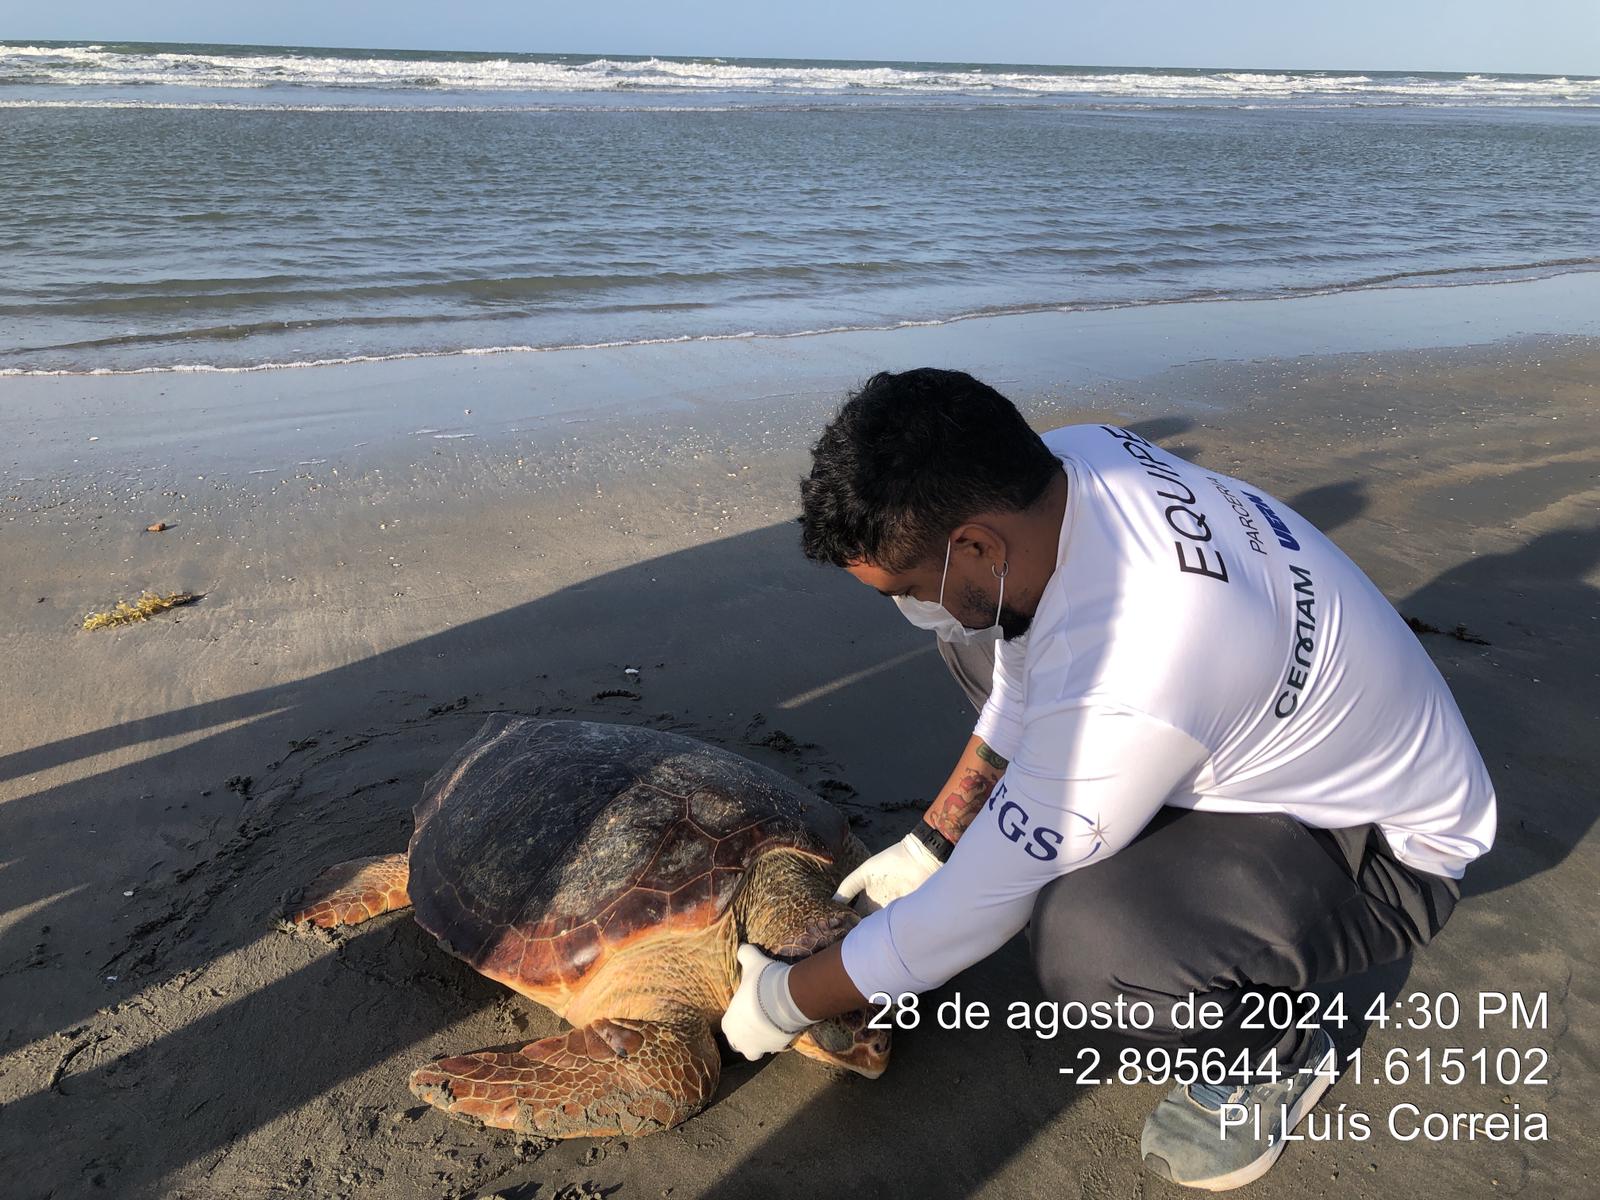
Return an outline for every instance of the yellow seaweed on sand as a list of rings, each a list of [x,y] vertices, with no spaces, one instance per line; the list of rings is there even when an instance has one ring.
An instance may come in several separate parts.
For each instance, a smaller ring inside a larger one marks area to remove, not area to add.
[[[178,592],[163,596],[147,591],[131,604],[125,601],[118,601],[115,607],[107,611],[92,614],[85,618],[82,628],[88,630],[110,627],[147,619],[160,612],[196,601],[204,594]]]

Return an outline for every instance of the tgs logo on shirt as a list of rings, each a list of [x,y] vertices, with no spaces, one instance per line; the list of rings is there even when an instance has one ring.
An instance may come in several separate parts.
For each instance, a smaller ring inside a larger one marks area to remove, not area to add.
[[[1032,822],[1027,810],[1018,801],[1006,799],[1007,785],[1003,779],[990,796],[986,808],[995,814],[1000,833],[1013,843],[1019,844],[1028,855],[1040,861],[1052,861],[1058,858],[1067,835],[1060,830]],[[1104,826],[1086,816],[1067,810],[1061,815],[1083,822],[1084,828],[1072,831],[1080,838],[1088,837],[1090,844],[1087,851],[1064,862],[1073,863],[1084,861],[1096,853],[1104,844]]]

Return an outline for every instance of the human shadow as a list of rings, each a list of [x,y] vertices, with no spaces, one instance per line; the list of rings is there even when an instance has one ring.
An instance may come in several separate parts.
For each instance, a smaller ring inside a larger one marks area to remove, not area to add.
[[[1370,505],[1365,483],[1357,478],[1312,487],[1285,498],[1289,506],[1327,535],[1360,518]],[[1124,427],[1160,445],[1170,453],[1199,465],[1204,453],[1203,447],[1171,440],[1196,429],[1196,423],[1191,419],[1179,416],[1162,416],[1131,422]]]
[[[1287,498],[1288,505],[1322,532],[1328,534],[1357,520],[1367,509],[1370,503],[1366,493],[1366,486],[1362,481],[1351,479],[1309,488]]]
[[[1195,422],[1190,418],[1174,415],[1146,418],[1128,423],[1123,427],[1153,442],[1162,443],[1181,434],[1191,431],[1195,426]]]
[[[1476,556],[1448,570],[1399,601],[1399,612],[1438,632],[1419,634],[1448,682],[1495,783],[1500,823],[1494,848],[1468,870],[1462,889],[1467,894],[1492,892],[1553,868],[1586,837],[1596,818],[1594,722],[1599,709],[1595,679],[1600,672],[1600,643],[1596,628],[1600,591],[1588,581],[1600,565],[1600,528],[1568,527],[1543,533],[1511,551]]]

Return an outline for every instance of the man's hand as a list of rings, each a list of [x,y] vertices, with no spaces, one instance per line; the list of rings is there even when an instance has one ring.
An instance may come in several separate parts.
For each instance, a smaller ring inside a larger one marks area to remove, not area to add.
[[[739,983],[721,1022],[722,1031],[732,1047],[752,1061],[787,1048],[799,1033],[813,1023],[793,1002],[786,980],[791,966],[772,959],[751,943],[739,945],[737,957],[740,968]]]
[[[835,902],[848,903],[855,901],[855,909],[864,916],[885,906],[890,902],[916,889],[942,865],[932,852],[912,835],[908,834],[900,841],[868,859],[848,875],[841,883],[833,898]]]

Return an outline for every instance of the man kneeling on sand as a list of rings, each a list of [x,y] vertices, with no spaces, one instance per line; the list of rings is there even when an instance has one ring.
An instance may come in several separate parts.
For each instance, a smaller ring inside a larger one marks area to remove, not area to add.
[[[751,1059],[781,1049],[814,1020],[936,988],[1025,929],[1046,999],[1139,1016],[1079,1035],[1103,1054],[1102,1078],[1130,1063],[1183,1080],[1145,1121],[1140,1150],[1149,1169],[1178,1183],[1221,1191],[1261,1176],[1334,1076],[1333,1042],[1300,992],[1405,956],[1434,937],[1455,907],[1465,867],[1492,845],[1496,798],[1479,754],[1443,679],[1401,617],[1351,560],[1289,506],[1249,483],[1187,463],[1124,427],[1077,424],[1039,436],[1003,396],[965,373],[925,369],[873,376],[819,437],[802,491],[803,549],[889,597],[913,624],[936,632],[939,652],[980,716],[947,784],[912,832],[853,871],[839,891],[871,914],[837,944],[791,966],[742,945],[740,985],[722,1025],[731,1045]],[[1205,1022],[1174,1019],[1181,1003],[1208,1008]]]

